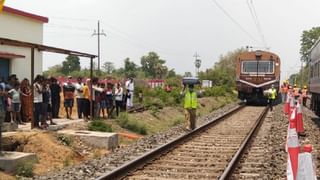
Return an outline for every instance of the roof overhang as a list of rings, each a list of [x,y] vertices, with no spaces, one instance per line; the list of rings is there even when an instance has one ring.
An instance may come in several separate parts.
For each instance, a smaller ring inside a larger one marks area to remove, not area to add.
[[[49,19],[47,17],[41,16],[34,14],[23,11],[9,7],[5,6],[3,6],[3,12],[5,12],[20,16],[30,18],[34,20],[40,21],[40,22],[44,23],[48,23]]]
[[[0,37],[0,45],[4,45],[20,47],[31,48],[38,49],[39,51],[43,51],[55,53],[71,55],[82,57],[92,58],[96,58],[98,56],[92,54],[84,53],[76,51],[59,48],[54,47],[50,46],[46,46],[44,45],[27,42],[20,41],[16,40],[9,39]]]
[[[20,55],[12,53],[6,52],[1,52],[0,50],[0,58],[6,58],[10,59],[17,58],[25,58],[25,56],[24,55]]]

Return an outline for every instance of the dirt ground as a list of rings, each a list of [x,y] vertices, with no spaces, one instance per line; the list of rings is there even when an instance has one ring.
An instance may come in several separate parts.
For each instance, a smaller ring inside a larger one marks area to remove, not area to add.
[[[80,163],[84,160],[96,158],[100,157],[109,153],[111,153],[104,149],[93,148],[78,140],[80,139],[72,138],[71,140],[66,137],[60,137],[54,132],[46,132],[37,130],[39,131],[26,132],[22,132],[8,138],[4,138],[4,142],[8,144],[15,144],[14,149],[16,151],[36,153],[38,158],[38,163],[35,164],[34,168],[34,172],[37,176],[51,171],[55,171],[63,168],[67,166],[71,166]],[[166,107],[155,112],[150,110],[139,113],[135,113],[129,114],[129,118],[132,119],[143,122],[147,128],[148,134],[151,134],[168,129],[168,128],[181,123],[184,123],[184,111],[182,107]],[[199,99],[199,103],[200,107],[197,112],[197,116],[203,116],[222,106],[231,102],[231,99],[223,97],[211,97],[207,98],[203,98]],[[104,121],[112,125],[112,129],[116,132],[126,133],[143,137],[120,127],[115,119],[109,119]],[[86,122],[70,125],[66,129],[86,130],[88,123]],[[131,143],[136,140],[125,136],[120,136],[120,147]],[[0,179],[11,179],[5,175],[7,174],[0,173]],[[65,114],[63,109],[60,113],[61,117]],[[74,109],[73,117],[76,117],[75,107]]]
[[[59,136],[54,133],[42,132],[24,132],[15,135],[8,138],[4,138],[4,141],[6,144],[10,142],[17,145],[15,150],[21,152],[36,153],[38,160],[34,167],[34,174],[38,175],[57,170],[63,168],[67,166],[71,166],[79,163],[84,160],[89,159],[96,158],[109,153],[107,150],[103,149],[94,148],[87,146],[78,139],[74,138],[65,140],[60,140],[67,137]],[[0,180],[2,177],[0,173]]]

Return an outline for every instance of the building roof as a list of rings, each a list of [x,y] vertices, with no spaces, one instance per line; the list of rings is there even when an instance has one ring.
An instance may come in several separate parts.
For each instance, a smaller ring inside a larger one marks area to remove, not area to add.
[[[4,52],[0,51],[0,57],[3,58],[26,58],[24,57],[26,56],[17,54],[6,52]]]
[[[44,51],[48,52],[64,54],[77,56],[82,57],[92,58],[96,58],[97,56],[92,54],[84,53],[76,51],[69,50],[55,47],[38,44],[27,42],[15,40],[4,38],[0,37],[0,45],[5,45],[19,47],[32,48],[37,49],[40,51]]]
[[[39,21],[43,23],[48,23],[49,19],[47,17],[41,16],[34,14],[23,11],[9,7],[5,6],[3,6],[3,11],[9,13],[20,16],[29,18],[34,20]]]

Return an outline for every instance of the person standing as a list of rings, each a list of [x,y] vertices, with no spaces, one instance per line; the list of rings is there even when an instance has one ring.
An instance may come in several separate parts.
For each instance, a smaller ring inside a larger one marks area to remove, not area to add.
[[[90,91],[89,89],[91,81],[90,79],[87,79],[85,85],[84,83],[83,89],[84,105],[84,119],[85,121],[89,120],[90,110]]]
[[[77,82],[75,85],[76,92],[77,108],[78,118],[81,119],[84,113],[84,104],[83,89],[82,78],[80,77],[78,77]]]
[[[112,112],[113,114],[114,106],[113,91],[113,84],[109,83],[107,83],[106,97],[106,101],[107,109],[108,118],[111,118]]]
[[[21,105],[22,117],[22,121],[27,122],[31,121],[32,112],[32,108],[31,104],[33,103],[32,100],[30,85],[29,80],[25,78],[25,79],[22,80],[20,88],[21,96]]]
[[[11,97],[12,101],[12,117],[13,121],[17,123],[18,124],[22,124],[21,119],[20,111],[21,109],[21,99],[20,88],[20,84],[21,83],[17,82],[14,84],[14,88],[9,91],[8,93]]]
[[[306,108],[307,94],[307,86],[304,86],[302,90],[302,100],[303,106],[305,106]]]
[[[48,128],[47,119],[49,119],[52,125],[51,111],[52,111],[51,106],[51,96],[49,80],[48,79],[44,79],[43,86],[42,96],[43,96],[42,110],[41,127],[42,129],[46,129]]]
[[[122,106],[123,98],[123,88],[121,86],[120,82],[118,83],[117,84],[115,91],[115,98],[116,112],[117,116],[119,116],[119,112]]]
[[[5,107],[5,85],[3,77],[0,77],[0,117],[1,119],[5,119],[5,110],[6,112]]]
[[[67,82],[64,84],[63,89],[64,101],[64,105],[66,113],[67,119],[72,119],[72,110],[74,103],[74,96],[75,88],[71,81],[72,77],[70,76],[68,76]]]
[[[52,77],[51,78],[51,83],[50,87],[51,95],[52,111],[52,118],[59,118],[60,101],[60,98],[61,88],[56,78]]]
[[[90,93],[92,96],[92,102],[93,112],[91,112],[91,114],[93,117],[94,118],[99,118],[100,116],[100,94],[103,90],[103,89],[99,87],[99,79],[96,77],[92,79],[92,93]]]
[[[127,108],[128,110],[132,108],[133,106],[133,101],[134,89],[134,85],[133,78],[129,78],[127,82],[126,83],[126,88],[128,92],[127,99]]]
[[[277,93],[276,88],[275,90],[274,85],[272,85],[270,90],[269,91],[268,104],[269,102],[270,111],[273,111],[273,107],[275,99],[276,99]]]
[[[190,84],[192,85],[188,85],[188,89],[185,93],[186,86],[184,86],[182,94],[184,94],[184,105],[186,122],[189,123],[189,127],[187,126],[186,128],[189,130],[194,130],[196,127],[196,110],[198,105],[197,94],[194,90],[194,85]]]
[[[294,84],[293,92],[295,97],[298,97],[299,95],[299,91],[300,89],[296,86],[298,85]]]
[[[43,77],[41,75],[37,75],[34,81],[34,85],[33,83],[34,89],[34,93],[33,91],[34,96],[33,100],[34,106],[34,127],[39,128],[40,128],[39,123],[41,118],[41,114],[43,99],[43,94],[42,96],[43,88],[42,84],[43,80]]]
[[[5,85],[6,87],[4,80],[4,78],[2,77],[0,77],[0,111],[4,117],[4,115],[6,110],[5,101]]]
[[[285,81],[284,83],[283,81],[283,85],[281,85],[281,91],[282,103],[284,103],[285,102],[287,98],[286,99],[288,91],[288,86]]]
[[[107,108],[108,108],[107,106],[107,102],[108,104],[106,97],[107,89],[105,87],[105,83],[101,83],[100,87],[104,90],[100,93],[100,109],[102,113],[102,117],[105,118],[106,118]]]

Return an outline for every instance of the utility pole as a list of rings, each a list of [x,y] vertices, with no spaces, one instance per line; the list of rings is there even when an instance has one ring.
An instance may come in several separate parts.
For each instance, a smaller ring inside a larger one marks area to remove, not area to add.
[[[200,57],[198,53],[197,54],[197,51],[193,57],[195,57],[195,63],[196,71],[195,76],[198,77],[199,73],[199,69],[201,65],[201,60],[198,58]]]
[[[95,29],[93,34],[91,35],[93,36],[97,36],[98,38],[97,37],[98,41],[98,72],[100,72],[100,36],[103,35],[101,36],[106,36],[106,35],[103,31],[103,29],[100,33],[100,22],[98,19],[98,25],[97,32]]]

